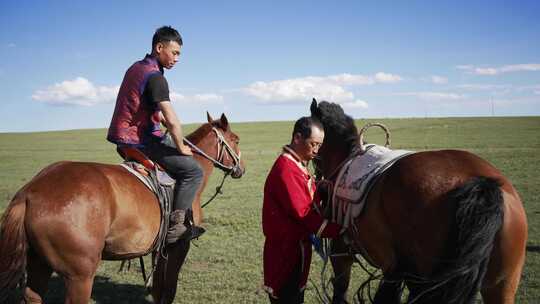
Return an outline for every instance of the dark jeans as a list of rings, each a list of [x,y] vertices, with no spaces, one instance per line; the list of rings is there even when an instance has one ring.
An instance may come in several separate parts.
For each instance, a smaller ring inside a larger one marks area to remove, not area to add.
[[[168,174],[176,180],[175,193],[174,192],[173,210],[179,209],[186,210],[190,209],[196,193],[203,179],[203,172],[197,161],[191,156],[180,155],[170,136],[166,135],[161,141],[156,140],[146,145],[142,150],[150,159],[160,164],[166,170]]]
[[[300,304],[304,303],[304,290],[300,291],[300,284],[302,272],[301,263],[298,264],[293,272],[283,287],[278,291],[276,295],[279,299],[275,299],[269,295],[270,303],[275,304]]]

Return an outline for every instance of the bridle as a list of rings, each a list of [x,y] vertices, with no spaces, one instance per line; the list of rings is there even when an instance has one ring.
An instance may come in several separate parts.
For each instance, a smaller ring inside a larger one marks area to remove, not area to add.
[[[224,175],[220,185],[216,189],[215,194],[200,207],[203,208],[211,202],[217,195],[222,193],[221,189],[227,176],[236,173],[241,173],[242,169],[240,164],[241,156],[241,151],[237,154],[225,138],[222,132],[219,131],[216,127],[212,127],[212,131],[215,132],[217,139],[217,151],[216,158],[209,155],[197,146],[187,139],[183,138],[184,142],[188,144],[194,151],[196,153],[211,161],[214,166],[224,171]],[[144,265],[143,255],[139,259],[146,288],[150,286],[151,281],[150,279],[155,270],[154,261],[151,273],[147,278]],[[232,158],[233,164],[232,166],[228,166],[223,163],[227,154]],[[165,258],[165,263],[167,263],[167,258]]]
[[[216,134],[217,140],[217,154],[216,158],[209,155],[202,150],[186,138],[184,140],[194,151],[212,162],[214,166],[220,169],[229,174],[237,170],[241,170],[240,166],[241,152],[237,154],[231,146],[227,141],[223,135],[217,128],[213,127],[212,130]],[[232,158],[233,162],[233,166],[228,166],[224,164],[224,160],[227,154]]]
[[[202,209],[211,202],[217,195],[222,193],[221,189],[227,176],[228,176],[232,173],[234,179],[234,173],[238,174],[242,172],[242,169],[240,164],[241,156],[241,151],[237,154],[231,146],[227,141],[223,135],[217,128],[213,127],[212,130],[216,134],[217,140],[217,151],[216,158],[209,155],[187,139],[185,137],[184,140],[195,152],[204,157],[212,162],[214,166],[224,171],[224,175],[220,184],[216,189],[216,191],[212,197],[201,206]],[[231,157],[233,161],[233,166],[228,166],[224,164],[224,160],[227,155]]]

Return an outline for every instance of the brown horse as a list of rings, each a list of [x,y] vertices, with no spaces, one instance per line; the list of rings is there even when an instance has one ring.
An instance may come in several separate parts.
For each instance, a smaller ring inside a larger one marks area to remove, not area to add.
[[[64,279],[66,291],[65,303],[86,303],[90,300],[93,282],[100,260],[121,260],[144,255],[150,251],[160,226],[160,208],[155,195],[133,175],[119,165],[63,161],[48,166],[17,192],[4,214],[0,232],[0,302],[4,302],[10,290],[14,289],[26,271],[27,279],[22,303],[41,303],[47,289],[48,280],[54,270]],[[200,223],[202,219],[200,196],[215,165],[223,169],[230,169],[233,177],[238,178],[244,173],[244,167],[239,158],[238,136],[232,132],[224,114],[219,120],[213,120],[208,114],[208,121],[187,137],[199,150],[193,155],[204,170],[204,181],[193,204],[195,222]],[[152,294],[156,303],[171,303],[175,295],[179,271],[189,250],[189,241],[182,241],[167,247],[168,257],[167,268],[160,262],[154,275]]]
[[[400,159],[377,181],[369,195],[365,209],[354,221],[356,231],[348,230],[352,243],[346,245],[343,240],[333,242],[333,252],[359,252],[374,266],[382,270],[383,277],[372,300],[376,303],[400,303],[404,285],[409,290],[408,303],[472,303],[479,290],[485,303],[513,303],[524,264],[527,238],[527,220],[520,197],[510,182],[500,171],[484,160],[468,152],[453,150],[440,150],[415,153]],[[311,108],[312,115],[320,119],[324,127],[325,137],[316,165],[319,172],[331,182],[335,181],[335,172],[359,147],[358,132],[351,117],[346,116],[339,105],[322,101],[319,105],[314,99]],[[334,290],[333,303],[345,303],[345,297],[349,282],[353,257],[349,256],[331,258],[334,271]]]

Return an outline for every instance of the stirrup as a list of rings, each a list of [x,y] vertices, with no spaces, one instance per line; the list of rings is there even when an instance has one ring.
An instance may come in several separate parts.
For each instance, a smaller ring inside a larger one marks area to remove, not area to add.
[[[186,239],[190,241],[194,239],[198,239],[201,235],[205,233],[206,230],[203,227],[197,226],[192,225],[189,229],[189,231],[190,235]]]

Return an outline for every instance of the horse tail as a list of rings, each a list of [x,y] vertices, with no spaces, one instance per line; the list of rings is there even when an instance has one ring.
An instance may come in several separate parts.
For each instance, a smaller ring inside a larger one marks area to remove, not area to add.
[[[454,232],[452,236],[454,240],[450,256],[443,264],[440,274],[444,273],[443,277],[446,282],[442,297],[446,303],[473,303],[486,273],[496,234],[501,229],[503,221],[503,199],[500,184],[496,179],[485,177],[475,177],[449,193],[449,200],[456,205]]]
[[[9,205],[2,218],[0,230],[0,303],[4,303],[11,292],[21,280],[25,272],[26,264],[26,255],[28,244],[25,229],[24,220],[26,209],[26,199],[24,195],[17,193]]]

